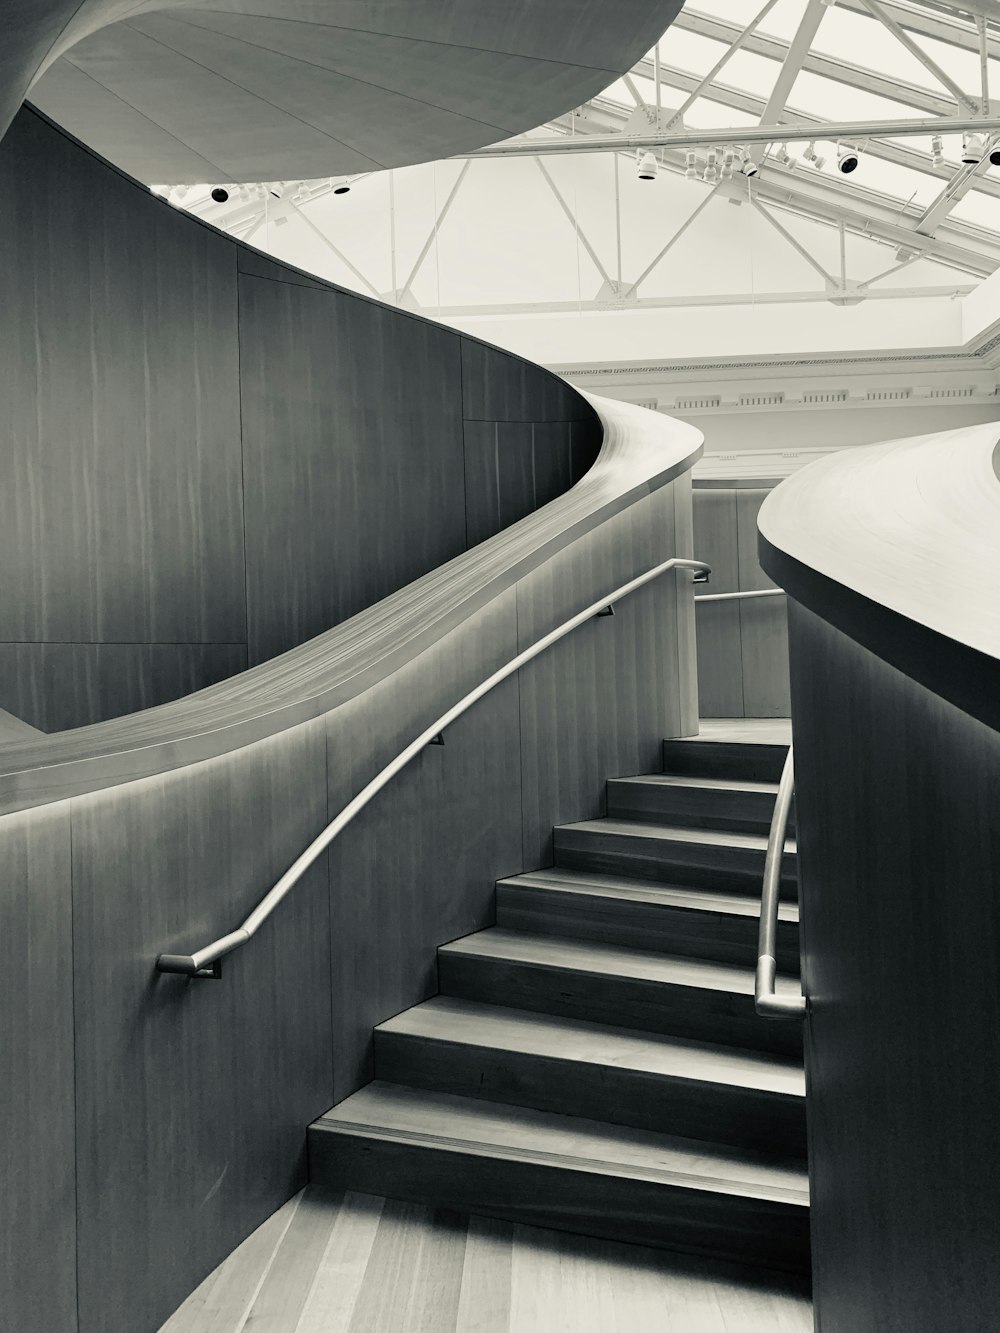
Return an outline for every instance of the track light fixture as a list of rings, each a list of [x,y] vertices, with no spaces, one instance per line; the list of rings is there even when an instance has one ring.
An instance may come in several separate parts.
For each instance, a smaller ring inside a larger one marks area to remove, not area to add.
[[[962,164],[973,165],[979,163],[986,154],[986,136],[978,133],[971,133],[963,136],[963,144],[961,158]]]
[[[943,142],[941,136],[937,135],[931,139],[932,159],[932,166],[936,168],[940,168],[944,166]]]
[[[221,186],[216,186],[211,191],[211,197],[213,201],[220,204],[228,201],[230,196],[228,190]]]
[[[786,168],[792,169],[795,165],[795,159],[789,154],[786,143],[778,147],[774,154],[776,161]]]
[[[652,152],[646,151],[637,154],[637,174],[639,180],[655,180],[658,168],[657,160]]]
[[[859,154],[855,149],[838,145],[837,160],[837,170],[843,174],[849,174],[855,171],[859,164]]]
[[[698,179],[697,158],[697,153],[693,150],[686,151],[686,166],[684,174],[686,179]]]
[[[991,166],[1000,166],[1000,144],[996,144],[989,152],[989,159]]]
[[[723,155],[723,159],[720,174],[721,179],[726,180],[732,179],[734,174],[734,170],[735,150],[731,148],[725,148]]]
[[[809,162],[817,170],[822,170],[825,165],[825,158],[817,154],[814,142],[810,142],[803,154],[805,160]]]
[[[346,180],[343,180],[333,187],[333,193],[336,195],[344,195],[350,192],[351,187],[350,182]]]
[[[706,160],[706,166],[703,176],[703,180],[707,183],[712,185],[716,184],[719,178],[717,167],[717,153],[713,148],[707,151]]]
[[[750,156],[744,156],[740,166],[740,171],[743,176],[749,179],[755,177],[759,172],[759,168],[756,162]]]

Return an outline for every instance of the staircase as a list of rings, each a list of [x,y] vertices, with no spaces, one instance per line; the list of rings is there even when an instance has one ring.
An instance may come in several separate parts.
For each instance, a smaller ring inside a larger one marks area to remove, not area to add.
[[[694,740],[664,742],[664,774],[608,781],[607,817],[559,827],[554,834],[554,868],[505,879],[497,885],[497,925],[439,949],[440,994],[375,1029],[375,1080],[318,1120],[309,1131],[310,1173],[315,1182],[588,1234],[717,1256],[765,1267],[804,1272],[809,1267],[804,1088],[801,1025],[757,1018],[753,1001],[759,898],[767,836],[785,745]],[[798,944],[795,851],[786,849],[778,937],[780,986],[797,990]]]

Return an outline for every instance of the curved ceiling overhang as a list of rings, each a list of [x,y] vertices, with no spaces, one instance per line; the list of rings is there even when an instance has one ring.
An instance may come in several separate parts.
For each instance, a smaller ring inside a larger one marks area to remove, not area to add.
[[[627,70],[652,47],[682,6],[678,0],[513,0],[500,6],[491,0],[82,0],[0,0],[0,23],[6,39],[0,54],[0,136],[25,97],[104,157],[146,183],[239,182],[354,174],[465,153],[535,127],[584,102]]]

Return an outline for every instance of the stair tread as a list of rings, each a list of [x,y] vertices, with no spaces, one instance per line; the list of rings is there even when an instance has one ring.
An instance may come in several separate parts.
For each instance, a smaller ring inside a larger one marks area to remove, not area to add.
[[[690,828],[605,817],[556,826],[556,833],[565,830],[628,837],[736,848],[766,852],[767,835],[706,828]],[[785,845],[785,854],[796,853],[796,844],[794,838],[787,838]]]
[[[625,1028],[513,1009],[439,995],[381,1024],[377,1031],[505,1051],[523,1053],[694,1081],[805,1097],[805,1077],[801,1061]]]
[[[482,1100],[374,1081],[322,1116],[315,1127],[320,1130],[346,1131],[454,1150],[477,1151],[488,1156],[569,1166],[598,1175],[624,1176],[660,1184],[808,1206],[807,1174],[800,1163],[745,1149],[736,1149],[550,1112],[493,1103]]]
[[[660,773],[609,779],[612,784],[652,785],[667,787],[695,788],[740,793],[758,793],[776,795],[779,783],[744,779],[718,778],[693,775],[680,775]]]
[[[440,952],[514,961],[542,967],[550,967],[748,995],[754,992],[755,972],[749,968],[588,941],[518,932],[498,927],[491,927],[442,946]],[[799,982],[779,974],[776,985],[779,994],[796,995],[800,993]]]
[[[497,882],[507,886],[537,888],[633,902],[757,918],[760,910],[759,899],[742,895],[672,885],[597,872],[585,872],[554,867],[505,878]],[[799,920],[798,903],[782,901],[779,906],[779,920],[795,922]]]

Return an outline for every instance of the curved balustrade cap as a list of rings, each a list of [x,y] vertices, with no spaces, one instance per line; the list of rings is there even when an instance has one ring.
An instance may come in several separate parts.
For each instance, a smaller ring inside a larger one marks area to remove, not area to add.
[[[790,597],[941,695],[993,726],[1000,727],[1000,481],[997,470],[1000,424],[989,423],[841,451],[812,463],[782,483],[766,498],[758,519],[761,563],[769,575],[786,589]]]
[[[415,657],[571,542],[690,469],[702,452],[702,434],[692,426],[636,406],[585,394],[605,429],[601,451],[589,472],[568,492],[501,532],[314,639],[259,666],[189,696],[155,708],[64,733],[0,747],[0,814],[155,775],[232,751],[320,715],[357,696]]]

